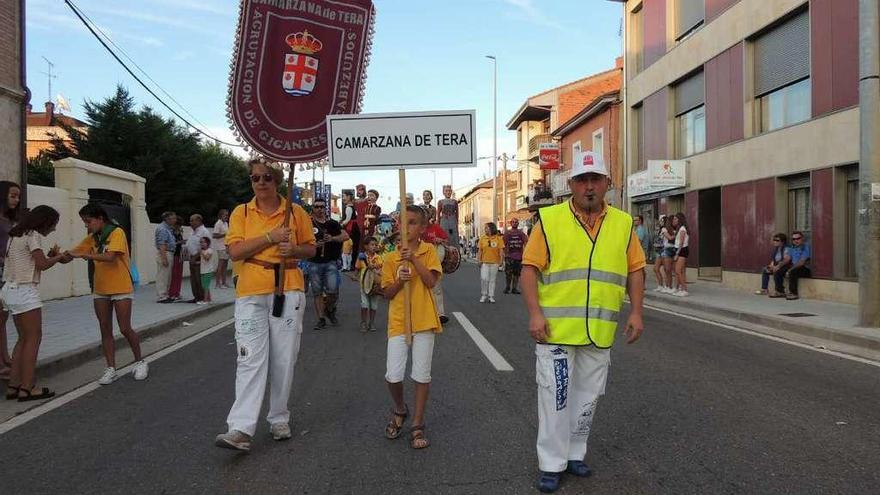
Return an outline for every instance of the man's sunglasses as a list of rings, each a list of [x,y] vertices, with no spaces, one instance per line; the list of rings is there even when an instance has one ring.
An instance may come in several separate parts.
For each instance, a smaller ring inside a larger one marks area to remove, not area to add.
[[[250,178],[253,183],[259,183],[261,178],[263,182],[270,183],[274,181],[274,176],[270,173],[266,173],[262,174],[256,174],[250,175]]]
[[[803,238],[801,237],[792,237],[792,240],[800,240]]]

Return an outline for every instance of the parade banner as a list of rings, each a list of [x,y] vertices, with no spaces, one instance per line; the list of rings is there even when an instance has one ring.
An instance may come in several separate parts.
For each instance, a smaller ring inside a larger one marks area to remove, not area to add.
[[[355,115],[332,115],[327,118],[330,166],[332,170],[371,169],[386,170],[409,168],[476,167],[475,136],[475,110],[456,111],[410,112]]]
[[[359,114],[364,90],[365,72],[369,59],[375,12],[371,0],[241,0],[228,100],[229,114],[236,136],[249,150],[283,162],[295,163],[323,159],[327,154],[326,116],[333,114]]]

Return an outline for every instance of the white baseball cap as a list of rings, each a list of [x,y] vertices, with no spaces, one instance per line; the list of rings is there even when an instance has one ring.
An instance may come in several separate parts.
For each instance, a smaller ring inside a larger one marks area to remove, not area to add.
[[[594,173],[607,176],[611,176],[605,165],[602,156],[592,151],[584,151],[575,154],[572,167],[571,176],[573,178],[580,175],[588,173]]]

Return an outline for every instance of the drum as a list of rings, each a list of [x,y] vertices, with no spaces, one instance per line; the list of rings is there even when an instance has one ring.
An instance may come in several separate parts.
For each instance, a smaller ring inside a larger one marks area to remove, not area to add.
[[[442,269],[444,274],[451,274],[458,270],[461,260],[459,250],[454,247],[450,247],[445,250],[445,254],[441,263]]]
[[[360,283],[362,292],[370,296],[380,294],[381,290],[380,281],[379,277],[374,270],[368,268],[364,270],[361,276]]]

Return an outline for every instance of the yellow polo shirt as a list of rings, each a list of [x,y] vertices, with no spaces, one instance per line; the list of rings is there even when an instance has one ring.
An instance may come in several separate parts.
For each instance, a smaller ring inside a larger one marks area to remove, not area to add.
[[[522,264],[536,267],[540,271],[544,271],[549,265],[549,251],[541,223],[539,221],[534,227],[524,250]],[[646,266],[646,259],[637,236],[633,230],[627,251],[628,269],[630,273],[640,270]],[[578,213],[572,206],[569,199],[569,205],[581,225],[587,232],[591,239],[595,239],[599,233],[601,225],[607,213],[608,209],[607,204],[591,229],[586,218]]]
[[[404,290],[410,290],[410,299],[412,326],[412,333],[430,331],[441,333],[442,329],[431,290],[424,283],[411,266],[413,277],[403,289],[394,296],[389,305],[388,326],[388,338],[405,334],[404,317]],[[398,268],[402,265],[399,251],[394,251],[385,255],[382,267],[382,277],[381,284],[384,290],[392,285],[397,279]],[[433,245],[421,241],[415,255],[417,260],[423,264],[428,270],[440,274],[442,270],[441,265]]]
[[[479,263],[500,264],[502,260],[502,253],[505,246],[502,235],[498,234],[496,235],[484,236],[479,239]]]
[[[127,240],[123,228],[116,228],[109,235],[103,249],[102,253],[98,253],[97,244],[92,234],[88,236],[71,251],[75,253],[82,253],[102,254],[106,252],[114,252],[118,254],[112,262],[100,261],[94,261],[94,293],[100,295],[115,295],[132,293],[134,289],[129,268],[129,254]]]
[[[229,227],[225,240],[227,246],[249,239],[264,237],[267,233],[283,224],[287,200],[283,200],[274,213],[266,214],[257,208],[256,200],[252,199],[249,203],[236,207],[230,216]],[[238,283],[236,287],[236,296],[241,297],[253,295],[263,295],[272,293],[275,287],[274,270],[243,261],[238,267]],[[299,205],[294,204],[289,224],[291,231],[290,242],[295,245],[316,244],[310,217]],[[304,279],[301,269],[286,268],[285,273],[284,291],[304,290]],[[255,259],[274,264],[280,263],[281,259],[277,245],[273,245],[254,255]]]

